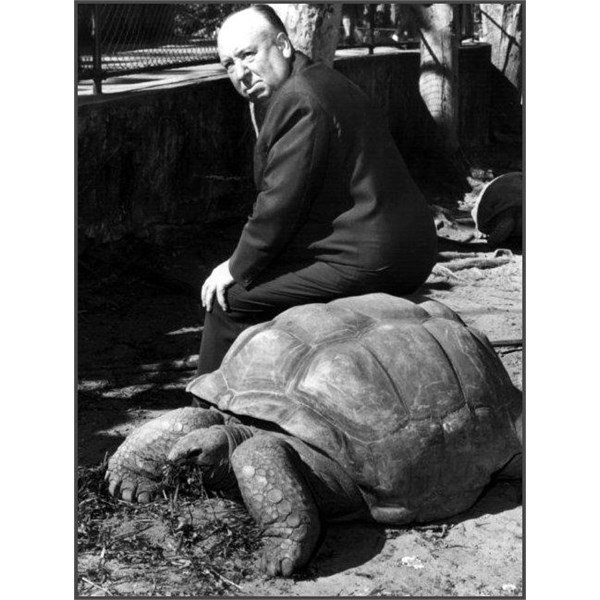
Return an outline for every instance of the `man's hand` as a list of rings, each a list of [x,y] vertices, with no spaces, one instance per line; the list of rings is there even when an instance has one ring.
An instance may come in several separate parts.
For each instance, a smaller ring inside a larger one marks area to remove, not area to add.
[[[225,261],[215,268],[203,284],[201,292],[202,305],[209,313],[212,309],[214,298],[216,293],[217,300],[222,309],[226,312],[227,306],[225,296],[225,290],[233,284],[234,280],[229,270],[229,261]]]

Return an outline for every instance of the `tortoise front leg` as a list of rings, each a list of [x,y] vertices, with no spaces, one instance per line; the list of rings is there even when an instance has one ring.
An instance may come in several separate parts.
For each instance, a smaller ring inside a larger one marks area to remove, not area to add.
[[[150,501],[159,489],[164,467],[167,462],[167,455],[177,441],[194,430],[209,427],[218,423],[223,423],[223,415],[216,411],[192,407],[187,407],[171,411],[143,425],[130,434],[109,460],[106,476],[109,484],[109,493],[114,496],[120,495],[125,501],[145,503]]]
[[[263,553],[260,567],[270,576],[289,576],[296,570],[307,563],[316,547],[321,528],[319,512],[311,491],[302,473],[302,467],[296,453],[285,438],[268,434],[258,434],[237,447],[230,459],[242,496],[250,514],[263,530]]]

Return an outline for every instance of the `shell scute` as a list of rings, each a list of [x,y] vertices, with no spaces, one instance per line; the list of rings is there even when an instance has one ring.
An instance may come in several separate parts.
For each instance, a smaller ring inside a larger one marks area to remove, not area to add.
[[[408,419],[408,414],[398,396],[394,383],[376,355],[358,339],[343,341],[322,346],[309,357],[306,368],[301,371],[297,380],[291,383],[289,395],[318,413],[334,427],[340,429],[351,438],[367,442],[380,439],[402,426]]]
[[[382,369],[393,384],[399,399],[411,419],[421,419],[438,417],[458,409],[465,403],[459,383],[454,372],[448,368],[447,357],[436,341],[424,326],[429,320],[422,322],[407,320],[398,321],[386,321],[366,332],[361,340],[378,359]]]
[[[300,359],[309,352],[309,348],[304,341],[300,339],[291,332],[280,328],[271,327],[258,331],[255,335],[249,336],[240,344],[236,344],[221,366],[220,370],[230,389],[241,391],[253,391],[269,393],[279,392],[283,393]]]

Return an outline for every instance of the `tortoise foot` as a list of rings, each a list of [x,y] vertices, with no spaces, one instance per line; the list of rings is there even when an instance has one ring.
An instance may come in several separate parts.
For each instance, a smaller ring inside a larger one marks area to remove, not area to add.
[[[318,510],[311,492],[301,471],[300,462],[295,452],[284,439],[267,434],[254,436],[242,444],[234,451],[231,461],[243,499],[251,515],[263,530],[263,551],[260,568],[269,576],[289,576],[308,562],[316,547],[321,528]]]
[[[150,502],[155,498],[160,488],[160,476],[152,474],[145,475],[143,472],[136,472],[134,468],[124,463],[121,463],[114,467],[108,479],[109,485],[109,493],[114,496],[119,496],[124,500],[130,502],[136,502],[143,504]]]
[[[153,499],[159,490],[164,467],[167,463],[167,455],[178,439],[199,428],[207,427],[223,421],[222,415],[218,412],[192,407],[185,407],[165,414],[147,423],[130,434],[110,459],[105,478],[108,482],[108,490],[110,494],[131,502],[147,503]]]
[[[305,557],[305,552],[302,543],[288,538],[283,531],[283,537],[271,536],[265,536],[263,539],[263,550],[260,562],[260,567],[263,572],[270,577],[275,577],[280,576],[287,577],[291,576],[294,572],[307,563],[310,555]]]

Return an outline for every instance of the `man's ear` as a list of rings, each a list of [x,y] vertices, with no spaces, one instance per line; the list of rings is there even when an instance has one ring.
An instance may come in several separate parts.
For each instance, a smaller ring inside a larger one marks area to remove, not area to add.
[[[275,41],[276,45],[280,50],[285,58],[291,58],[293,52],[293,48],[291,42],[286,34],[279,32],[276,37]]]

